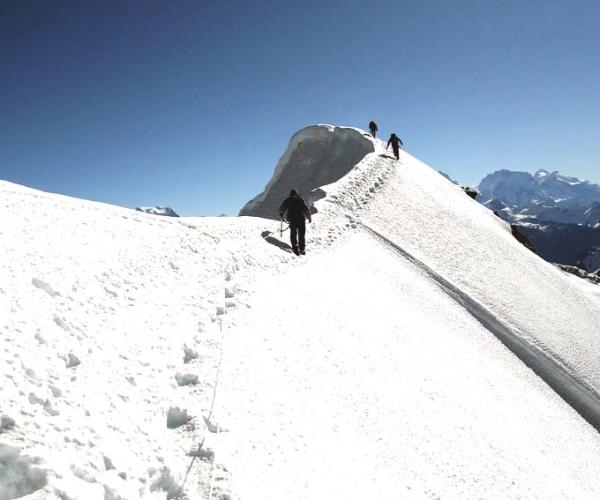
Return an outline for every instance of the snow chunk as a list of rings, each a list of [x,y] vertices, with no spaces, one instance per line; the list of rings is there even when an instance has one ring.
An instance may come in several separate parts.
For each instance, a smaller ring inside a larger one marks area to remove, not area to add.
[[[44,291],[49,295],[52,297],[55,297],[61,294],[52,289],[52,287],[47,283],[43,281],[36,278],[32,278],[32,283],[35,287],[40,289]]]
[[[178,407],[172,407],[168,409],[167,418],[167,428],[172,429],[182,426],[189,422],[193,417],[189,416],[186,410],[182,410]]]
[[[194,385],[198,383],[198,376],[193,374],[183,374],[177,373],[175,376],[178,385],[181,386]]]
[[[13,418],[3,415],[0,418],[0,433],[6,432],[14,428],[16,424]]]
[[[196,351],[189,347],[185,345],[184,346],[184,363],[187,363],[186,364],[199,357],[199,355]]]
[[[168,467],[163,467],[160,472],[160,476],[152,484],[150,491],[163,491],[167,493],[167,499],[176,498],[179,494],[181,489],[181,485],[176,482],[171,472]]]
[[[45,471],[32,467],[35,463],[34,459],[20,455],[21,449],[6,445],[0,444],[0,500],[8,500],[28,495],[43,488],[47,483],[47,475]]]
[[[303,196],[309,205],[323,196],[313,191],[322,186],[336,182],[343,177],[368,154],[375,151],[374,140],[357,128],[337,127],[329,125],[312,125],[301,130],[293,135],[285,152],[279,161],[272,177],[263,192],[248,202],[240,211],[239,215],[257,216],[278,219],[277,210],[282,201],[288,196],[290,189],[294,188]]]
[[[81,364],[81,362],[79,358],[70,352],[68,355],[68,360],[66,364],[67,368],[72,368],[77,366]]]

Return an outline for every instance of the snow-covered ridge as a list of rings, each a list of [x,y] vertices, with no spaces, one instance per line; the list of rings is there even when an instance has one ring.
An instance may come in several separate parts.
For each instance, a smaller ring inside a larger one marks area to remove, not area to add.
[[[312,498],[552,498],[600,498],[600,436],[573,408],[594,424],[594,405],[576,407],[600,388],[599,299],[516,242],[505,224],[432,169],[403,151],[399,163],[387,154],[382,141],[367,139],[373,149],[363,155],[361,130],[341,143],[325,139],[301,150],[308,168],[326,157],[334,182],[314,187],[311,176],[294,177],[300,191],[318,193],[313,224],[308,227],[308,257],[295,258],[273,220],[258,218],[163,218],[1,183],[0,250],[7,263],[0,271],[0,391],[0,459],[10,472],[12,490],[47,499],[67,498],[92,500],[176,497],[182,491],[190,500],[218,496],[249,499]],[[275,176],[285,197],[289,188],[283,166]],[[326,126],[307,135],[327,138],[338,133]],[[553,389],[570,384],[572,390],[560,398]],[[0,492],[8,482],[0,474]]]
[[[385,153],[382,141],[369,139],[376,148],[347,173],[331,184],[315,188],[307,182],[311,175],[297,178],[294,187],[302,191],[318,191],[321,199],[316,202],[317,210],[326,218],[348,217],[348,228],[364,227],[376,230],[404,251],[423,262],[468,297],[489,307],[490,315],[500,322],[519,345],[523,342],[535,346],[531,352],[519,347],[518,355],[540,374],[545,373],[546,381],[600,429],[600,371],[591,352],[600,354],[600,340],[595,325],[600,319],[600,308],[574,290],[578,298],[563,299],[562,283],[553,267],[519,245],[510,235],[509,227],[476,202],[466,199],[461,189],[403,151],[403,164],[408,168],[402,168]],[[556,181],[570,186],[582,184],[594,190],[592,183],[576,182],[558,174],[539,171],[536,177],[546,184]],[[549,302],[568,301],[584,315],[578,318],[571,307],[567,316],[549,308]],[[279,182],[284,197],[291,185],[286,185],[281,177],[281,160],[269,185]],[[495,285],[482,288],[479,281],[483,274]],[[510,179],[532,176],[528,174],[507,172]],[[486,245],[470,244],[466,242],[480,242],[484,233],[489,241]],[[552,322],[550,328],[540,328],[538,320]],[[535,368],[536,356],[543,360],[544,368]],[[498,305],[514,302],[518,297],[517,304],[508,309]],[[564,379],[550,374],[559,371],[564,372]],[[356,217],[366,212],[375,219]],[[580,380],[581,386],[575,388],[572,380]],[[528,276],[527,285],[520,282],[523,276]],[[544,312],[542,318],[531,309]],[[495,246],[493,251],[488,248],[492,241]],[[519,248],[513,256],[512,246]],[[586,348],[591,344],[595,346],[591,351]]]
[[[323,195],[313,192],[323,186],[338,181],[368,154],[375,150],[373,139],[362,130],[350,127],[340,127],[329,125],[314,125],[305,128],[293,135],[286,150],[276,166],[273,176],[262,192],[246,204],[240,211],[239,215],[247,215],[271,218],[278,218],[277,208],[287,196],[292,188],[296,188],[310,205]]]

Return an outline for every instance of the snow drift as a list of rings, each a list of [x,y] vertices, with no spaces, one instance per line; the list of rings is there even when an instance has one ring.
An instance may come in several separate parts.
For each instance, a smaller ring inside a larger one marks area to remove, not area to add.
[[[130,210],[49,194],[1,182],[4,209],[0,214],[0,250],[7,258],[0,277],[0,312],[2,332],[0,459],[0,487],[45,498],[101,499],[112,498],[245,498],[599,498],[600,441],[597,414],[600,296],[528,251],[511,236],[509,227],[439,174],[403,151],[399,163],[386,155],[382,141],[369,139],[358,129],[314,125],[295,135],[265,191],[241,210],[270,217],[291,186],[314,196],[317,214],[308,230],[308,257],[297,258],[276,234],[276,222],[258,217],[222,218],[159,218]]]

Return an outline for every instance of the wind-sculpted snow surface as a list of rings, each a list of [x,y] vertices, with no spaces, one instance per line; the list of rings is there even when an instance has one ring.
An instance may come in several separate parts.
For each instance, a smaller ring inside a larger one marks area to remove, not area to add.
[[[591,421],[577,402],[553,391],[552,371],[589,397],[598,389],[598,344],[599,296],[526,250],[512,238],[506,225],[437,173],[403,152],[399,163],[386,154],[383,143],[364,137],[359,130],[311,127],[307,137],[345,136],[302,151],[303,162],[293,163],[299,191],[318,193],[317,212],[308,228],[308,256],[296,258],[274,220],[257,218],[161,218],[135,211],[45,193],[1,182],[0,251],[4,258],[0,276],[0,465],[0,490],[47,499],[148,499],[414,498],[507,499],[600,498],[600,435],[575,409]],[[317,186],[301,166],[314,173],[324,157],[333,183]],[[351,166],[344,147],[361,152]],[[261,210],[280,200],[265,193]],[[289,175],[279,168],[271,187]],[[364,153],[365,139],[374,150]],[[343,168],[331,158],[343,158]]]
[[[278,219],[277,209],[293,187],[297,189],[309,204],[321,198],[323,194],[314,191],[320,187],[337,181],[345,175],[368,154],[374,151],[374,144],[370,136],[355,128],[314,125],[305,128],[293,135],[283,156],[279,161],[272,178],[265,188],[263,192],[247,203],[240,211],[240,215],[246,215]]]

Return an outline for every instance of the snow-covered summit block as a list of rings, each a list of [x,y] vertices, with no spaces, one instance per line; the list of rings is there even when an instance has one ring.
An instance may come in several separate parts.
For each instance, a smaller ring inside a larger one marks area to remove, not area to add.
[[[139,211],[155,215],[167,216],[172,217],[180,217],[171,207],[163,206],[156,206],[154,207],[136,207],[136,210]]]
[[[292,136],[285,152],[279,161],[272,177],[262,192],[247,203],[240,211],[239,215],[245,215],[269,218],[277,218],[277,208],[289,193],[291,189],[296,189],[310,204],[324,195],[314,191],[323,186],[335,182],[343,177],[359,163],[366,155],[375,151],[375,142],[367,133],[356,128],[327,125],[313,125],[302,129]]]

